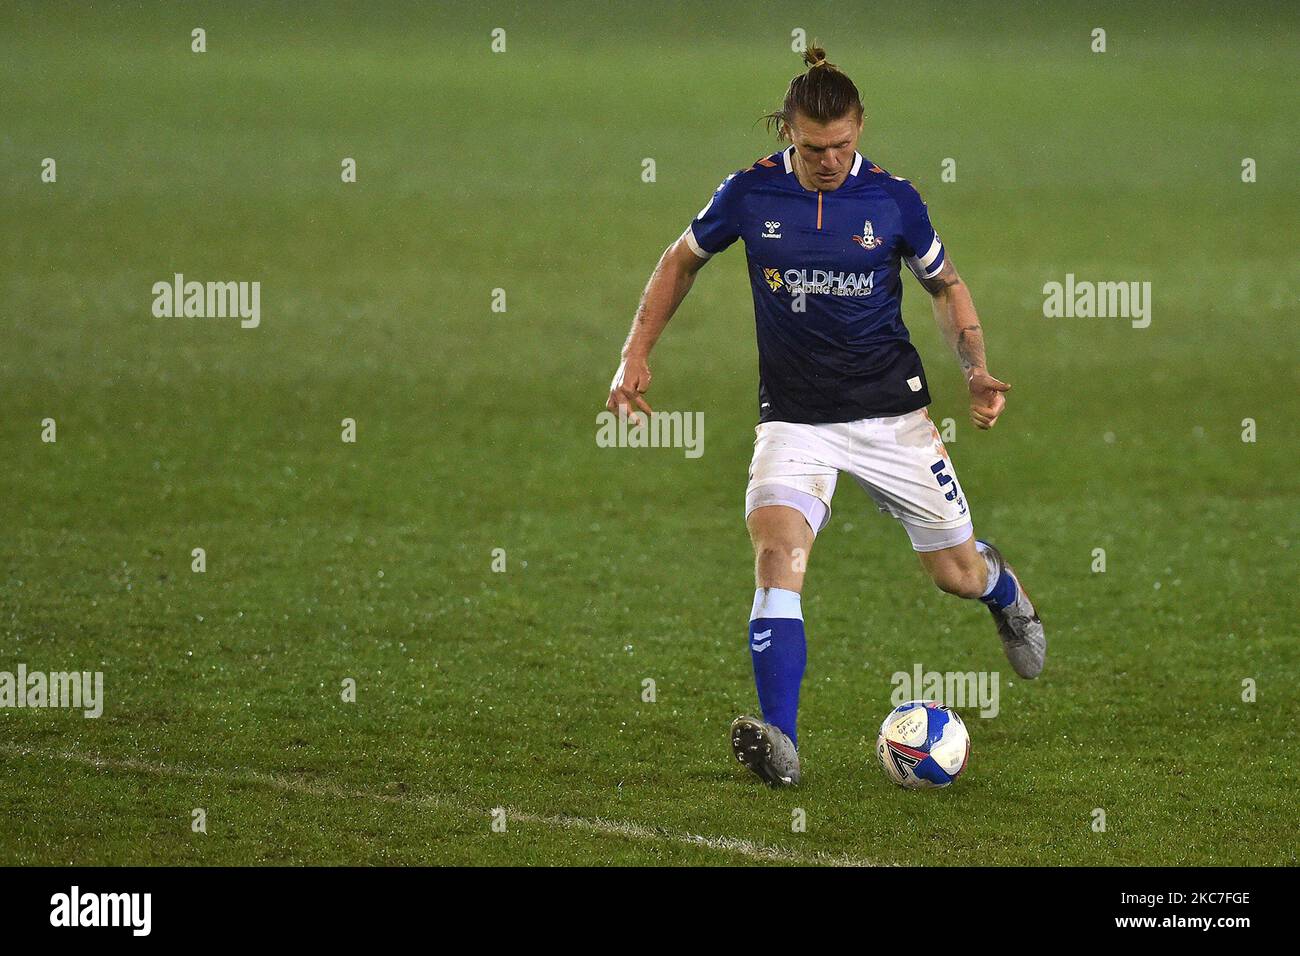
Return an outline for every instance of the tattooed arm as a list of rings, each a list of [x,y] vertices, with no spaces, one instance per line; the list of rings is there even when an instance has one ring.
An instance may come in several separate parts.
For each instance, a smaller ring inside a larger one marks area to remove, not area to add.
[[[931,295],[936,322],[958,357],[970,391],[970,411],[972,420],[977,427],[984,429],[992,428],[1005,406],[1004,394],[1011,386],[992,377],[987,371],[983,335],[970,293],[949,259],[935,277],[920,282]]]

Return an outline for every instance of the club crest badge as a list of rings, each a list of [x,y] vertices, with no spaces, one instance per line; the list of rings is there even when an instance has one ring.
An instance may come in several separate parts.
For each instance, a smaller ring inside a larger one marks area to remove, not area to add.
[[[865,249],[869,251],[877,248],[883,244],[883,240],[875,236],[873,226],[869,219],[864,222],[862,235],[856,235],[851,238]]]

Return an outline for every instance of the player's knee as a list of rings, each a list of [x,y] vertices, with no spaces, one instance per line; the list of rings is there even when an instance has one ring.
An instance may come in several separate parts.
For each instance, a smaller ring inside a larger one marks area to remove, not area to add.
[[[769,565],[774,566],[788,564],[793,565],[802,551],[796,543],[788,541],[766,540],[756,544],[755,552],[758,563],[765,566]]]
[[[950,564],[932,570],[932,577],[937,587],[946,593],[965,598],[977,598],[983,594],[985,583],[985,575],[983,567],[966,567],[956,564]]]
[[[783,586],[800,579],[806,567],[807,555],[799,542],[779,539],[765,539],[755,543],[756,564],[761,586]]]

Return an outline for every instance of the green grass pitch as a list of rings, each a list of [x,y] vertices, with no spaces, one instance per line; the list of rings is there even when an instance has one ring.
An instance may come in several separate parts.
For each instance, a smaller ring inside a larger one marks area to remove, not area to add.
[[[103,671],[106,708],[97,721],[68,710],[0,709],[0,862],[12,864],[680,864],[860,862],[879,864],[1296,864],[1297,626],[1296,138],[1296,11],[1279,5],[698,5],[134,5],[5,5],[0,14],[0,669]],[[754,119],[777,104],[799,61],[790,48],[794,28],[823,43],[868,103],[862,153],[918,185],[982,315],[993,373],[1014,384],[1005,418],[987,435],[966,424],[962,382],[910,277],[904,313],[931,375],[934,418],[959,420],[951,451],[980,532],[1003,546],[1041,605],[1052,647],[1040,681],[1014,680],[983,608],[939,594],[923,577],[903,533],[846,480],[813,556],[805,598],[811,652],[800,721],[806,783],[791,793],[762,789],[729,756],[727,722],[755,706],[745,628],[753,584],[742,500],[757,408],[753,320],[740,245],[708,265],[653,357],[655,408],[704,412],[705,450],[597,448],[595,421],[648,270],[726,175],[776,148]],[[874,730],[890,707],[891,673],[925,669],[1002,672],[1001,713],[986,721],[971,713],[972,765],[958,785],[932,794],[896,790],[874,764]],[[153,317],[151,285],[180,272],[190,279],[261,281],[261,321]],[[1042,285],[1065,277],[1152,282],[1152,321],[1044,318]],[[357,182],[340,181],[343,158],[357,160]]]

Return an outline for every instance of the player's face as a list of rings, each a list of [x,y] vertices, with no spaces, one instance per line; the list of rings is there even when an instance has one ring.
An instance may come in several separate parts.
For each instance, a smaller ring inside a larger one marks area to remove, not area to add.
[[[806,187],[827,191],[836,189],[843,183],[853,164],[858,141],[862,128],[862,117],[851,114],[826,123],[820,123],[796,113],[789,125],[789,133],[799,161],[800,180]]]

